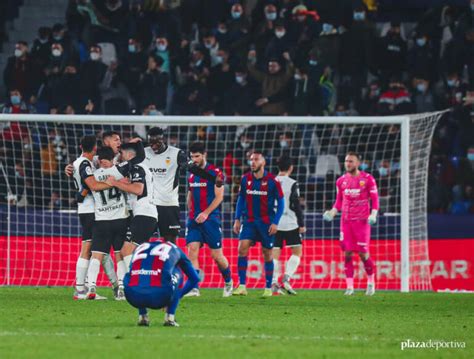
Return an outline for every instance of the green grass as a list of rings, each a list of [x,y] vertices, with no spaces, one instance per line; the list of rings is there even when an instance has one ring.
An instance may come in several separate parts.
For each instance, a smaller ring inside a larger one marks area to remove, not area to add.
[[[0,358],[243,358],[429,358],[474,358],[474,295],[456,294],[378,292],[374,297],[367,298],[360,291],[353,297],[344,297],[340,291],[300,291],[297,297],[284,296],[260,299],[261,291],[251,291],[248,297],[221,298],[221,290],[204,290],[200,298],[185,298],[178,309],[177,318],[181,328],[162,327],[163,312],[151,311],[152,325],[148,328],[136,327],[137,312],[125,302],[105,301],[72,301],[72,288],[0,288]],[[416,341],[441,340],[466,342],[466,349],[422,349],[400,350],[400,342],[407,339]],[[101,289],[100,294],[111,294],[110,289]]]

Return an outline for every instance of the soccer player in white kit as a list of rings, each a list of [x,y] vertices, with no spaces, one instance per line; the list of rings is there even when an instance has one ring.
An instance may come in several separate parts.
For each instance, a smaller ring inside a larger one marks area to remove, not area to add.
[[[280,182],[283,190],[285,206],[283,215],[278,225],[278,232],[276,233],[273,254],[275,268],[273,277],[272,290],[273,294],[280,294],[281,290],[278,282],[281,270],[280,257],[282,248],[285,245],[290,248],[292,253],[285,266],[285,271],[282,282],[283,287],[288,294],[295,295],[297,294],[290,284],[290,280],[296,272],[300,263],[302,254],[302,236],[306,231],[304,223],[304,215],[299,202],[300,195],[297,181],[290,177],[293,170],[292,159],[286,156],[281,156],[278,161],[279,172],[277,178]]]
[[[345,260],[346,290],[345,295],[354,295],[354,276],[353,253],[357,252],[364,265],[365,270],[368,278],[366,295],[372,296],[375,292],[375,283],[374,264],[369,255],[370,233],[370,226],[376,224],[379,207],[379,202],[377,186],[375,180],[371,174],[358,170],[360,163],[360,156],[354,152],[348,152],[345,158],[345,165],[346,173],[337,179],[336,183],[337,195],[333,208],[323,214],[323,219],[327,221],[332,221],[338,212],[342,211],[341,215],[340,232],[340,241],[341,247],[344,252]]]

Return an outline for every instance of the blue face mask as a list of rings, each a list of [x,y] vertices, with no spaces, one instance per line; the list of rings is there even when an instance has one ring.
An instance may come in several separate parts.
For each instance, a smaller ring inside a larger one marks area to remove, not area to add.
[[[468,160],[473,161],[474,161],[474,153],[468,153],[467,156]]]
[[[21,97],[17,95],[14,95],[10,97],[10,100],[13,105],[19,105],[21,102]]]
[[[357,21],[361,21],[365,20],[365,12],[354,12],[353,17],[354,20]]]
[[[136,46],[134,45],[128,45],[128,51],[131,53],[135,53],[136,51]]]
[[[368,168],[370,166],[366,163],[361,163],[359,167],[361,169],[359,170],[366,171]]]
[[[388,175],[388,169],[384,167],[381,167],[378,169],[380,176],[384,177]]]
[[[314,66],[316,66],[318,63],[318,61],[314,60],[309,60],[309,65]]]
[[[277,13],[275,12],[271,12],[273,13],[266,13],[266,19],[270,21],[272,21],[276,20],[277,16]]]
[[[159,112],[156,110],[150,110],[149,112],[149,116],[155,116],[159,115]]]
[[[455,85],[455,83],[456,81],[452,79],[448,79],[450,80],[447,80],[447,85],[450,87],[454,87]]]
[[[239,12],[231,12],[232,18],[235,19],[239,19],[241,17],[241,13]]]
[[[426,88],[426,85],[422,83],[419,83],[417,86],[417,90],[421,93],[425,92]]]
[[[333,25],[325,23],[322,26],[323,33],[324,32],[328,33],[331,32],[333,29]]]
[[[426,39],[424,38],[417,38],[416,40],[416,44],[421,47],[425,46],[426,44]]]

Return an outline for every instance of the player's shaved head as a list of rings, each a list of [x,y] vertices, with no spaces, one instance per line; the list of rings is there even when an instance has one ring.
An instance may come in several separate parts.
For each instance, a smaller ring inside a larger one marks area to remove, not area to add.
[[[90,135],[82,137],[80,144],[82,151],[86,153],[91,153],[95,151],[96,149],[97,141],[96,137],[92,135]]]

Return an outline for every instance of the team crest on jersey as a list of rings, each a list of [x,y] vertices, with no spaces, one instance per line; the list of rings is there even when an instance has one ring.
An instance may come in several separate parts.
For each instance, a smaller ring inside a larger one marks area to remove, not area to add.
[[[166,165],[168,165],[169,166],[171,162],[171,158],[170,157],[166,157],[165,161]]]
[[[262,186],[266,186],[267,185],[267,181],[262,181]]]
[[[247,185],[250,186],[252,182],[250,180],[249,182],[248,180]]]
[[[365,181],[360,181],[359,183],[360,187],[364,187],[365,185]]]

